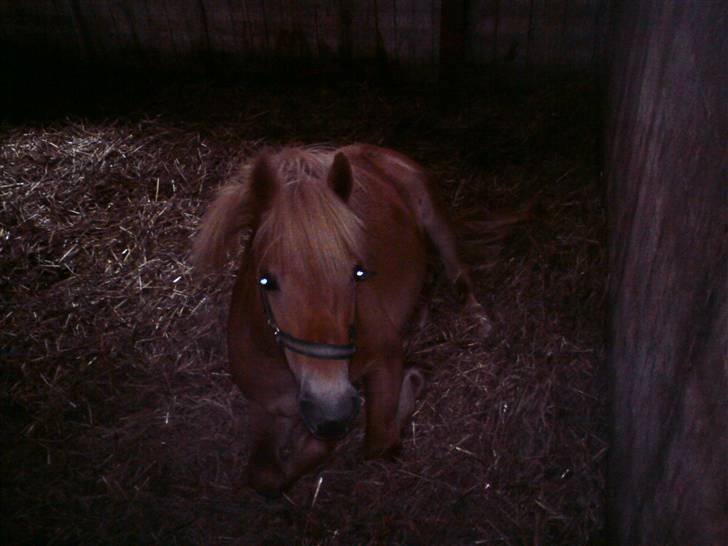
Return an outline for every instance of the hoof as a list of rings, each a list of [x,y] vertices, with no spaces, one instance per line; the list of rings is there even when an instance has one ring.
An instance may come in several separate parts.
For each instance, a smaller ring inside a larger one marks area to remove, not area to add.
[[[490,337],[493,331],[493,325],[484,310],[481,304],[473,299],[473,300],[466,305],[466,310],[470,319],[472,320],[474,325],[473,327],[481,337],[485,338]]]
[[[418,399],[424,389],[426,380],[420,369],[414,367],[410,367],[405,370],[403,385],[407,384],[412,394],[413,399]]]
[[[484,338],[490,337],[493,331],[493,327],[492,323],[487,316],[483,315],[476,315],[474,318],[476,322],[476,328],[480,336]]]

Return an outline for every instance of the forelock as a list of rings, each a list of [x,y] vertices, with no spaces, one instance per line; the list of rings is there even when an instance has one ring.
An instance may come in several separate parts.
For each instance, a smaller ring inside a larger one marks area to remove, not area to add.
[[[258,229],[254,243],[254,250],[258,256],[273,268],[304,274],[330,282],[350,274],[353,265],[351,260],[362,261],[364,257],[364,236],[362,222],[356,215],[327,185],[326,177],[332,161],[332,153],[302,150],[293,150],[274,157],[274,166],[279,185],[274,201]]]

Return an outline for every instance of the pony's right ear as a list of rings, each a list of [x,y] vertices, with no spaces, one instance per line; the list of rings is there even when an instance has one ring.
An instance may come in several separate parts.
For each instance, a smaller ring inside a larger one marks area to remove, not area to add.
[[[240,233],[244,230],[257,227],[261,216],[269,207],[275,195],[277,184],[273,168],[269,156],[263,153],[255,162],[252,168],[229,180],[220,190],[204,216],[200,229],[193,243],[192,260],[195,268],[202,271],[220,268],[227,258],[228,251],[234,246]]]

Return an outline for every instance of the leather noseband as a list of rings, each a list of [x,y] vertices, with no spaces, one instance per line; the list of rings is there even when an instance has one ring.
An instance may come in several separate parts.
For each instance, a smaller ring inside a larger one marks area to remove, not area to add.
[[[281,347],[310,357],[327,360],[344,360],[349,359],[356,353],[356,347],[354,343],[354,325],[349,326],[349,338],[350,342],[347,344],[333,344],[308,341],[294,336],[281,330],[277,325],[265,289],[261,289],[261,298],[266,315],[267,322],[272,331],[277,344]]]

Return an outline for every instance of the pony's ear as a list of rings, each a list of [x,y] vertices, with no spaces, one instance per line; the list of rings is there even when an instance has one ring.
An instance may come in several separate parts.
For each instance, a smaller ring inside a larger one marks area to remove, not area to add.
[[[343,201],[347,201],[352,190],[353,180],[351,167],[348,159],[343,153],[338,152],[335,156],[330,170],[328,174],[328,183],[332,189]]]
[[[268,154],[262,154],[256,161],[252,169],[250,176],[250,201],[249,205],[254,218],[254,223],[257,224],[261,214],[269,208],[277,189],[277,184],[275,175]]]
[[[221,267],[226,259],[229,250],[239,242],[239,234],[244,230],[257,227],[261,216],[270,206],[277,189],[277,184],[273,168],[267,155],[261,155],[246,176],[245,171],[230,180],[219,190],[215,199],[207,210],[198,233],[193,244],[192,260],[196,269],[204,271]]]

